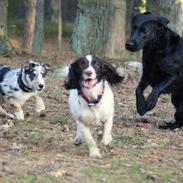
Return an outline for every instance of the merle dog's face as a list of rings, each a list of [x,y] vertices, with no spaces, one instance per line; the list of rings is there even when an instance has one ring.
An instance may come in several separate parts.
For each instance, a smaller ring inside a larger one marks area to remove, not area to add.
[[[25,83],[29,87],[34,90],[37,91],[42,91],[44,89],[45,85],[45,79],[44,81],[46,74],[47,76],[47,72],[51,69],[49,64],[41,63],[33,61],[28,61],[23,64],[21,68],[22,75],[22,79]]]
[[[155,43],[160,35],[166,27],[169,21],[165,18],[152,15],[150,12],[146,12],[146,13],[139,14],[133,17],[132,24],[132,29],[130,38],[127,40],[126,45],[126,49],[128,49],[130,51],[137,51],[144,48],[145,47]]]
[[[66,89],[79,89],[84,88],[91,89],[99,82],[103,79],[107,79],[108,81],[112,83],[116,83],[122,80],[123,78],[120,76],[118,74],[113,66],[105,61],[91,55],[87,55],[86,57],[83,57],[77,60],[70,65],[68,80],[65,83]]]

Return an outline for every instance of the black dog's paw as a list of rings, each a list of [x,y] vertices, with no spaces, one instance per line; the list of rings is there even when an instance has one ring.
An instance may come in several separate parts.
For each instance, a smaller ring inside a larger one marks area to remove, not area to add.
[[[167,123],[165,122],[158,124],[158,128],[162,129],[166,129],[173,130],[179,128],[181,128],[183,125],[179,124],[181,123],[176,122],[172,123],[172,122]]]
[[[147,110],[146,105],[144,97],[143,98],[137,99],[137,105],[136,103],[137,107],[137,111],[141,117],[142,116],[147,112]]]
[[[152,92],[148,97],[146,101],[146,106],[148,111],[152,110],[155,106],[159,96],[160,95],[156,92]]]

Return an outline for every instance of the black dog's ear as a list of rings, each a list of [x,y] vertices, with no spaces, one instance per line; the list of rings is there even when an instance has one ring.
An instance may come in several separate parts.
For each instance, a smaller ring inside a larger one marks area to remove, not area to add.
[[[159,18],[158,16],[158,21],[165,26],[167,26],[167,25],[169,22],[170,21],[166,18],[161,16]]]
[[[125,77],[120,76],[114,67],[109,63],[105,61],[101,61],[103,62],[103,73],[106,78],[106,80],[112,84],[113,82],[114,84],[117,83],[121,82],[124,78]]]
[[[67,90],[74,89],[79,89],[79,80],[75,71],[75,64],[71,64],[69,68],[69,72],[68,77],[65,81],[65,87]]]
[[[151,15],[153,14],[149,11],[142,13],[145,15]]]

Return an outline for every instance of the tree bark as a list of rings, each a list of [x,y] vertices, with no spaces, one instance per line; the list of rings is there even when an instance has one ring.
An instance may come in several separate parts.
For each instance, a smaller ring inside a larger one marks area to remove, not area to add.
[[[58,21],[58,49],[61,53],[62,49],[62,1],[61,0],[57,0],[59,1],[58,6],[59,6]]]
[[[40,54],[41,50],[42,40],[43,34],[43,30],[44,12],[44,0],[28,0],[26,6],[26,10],[25,26],[25,30],[23,44],[23,48],[24,48],[26,52],[31,53],[36,55]]]
[[[6,0],[1,0],[0,3],[0,24],[1,30],[3,28],[6,34],[7,28],[7,13],[8,1]]]
[[[176,32],[181,36],[183,36],[183,1],[181,0],[160,0],[160,15],[164,16],[168,18],[170,22],[168,25],[170,28]]]
[[[126,0],[112,0],[114,1],[108,0],[79,0],[78,5],[77,15],[74,30],[72,36],[71,45],[75,52],[81,55],[90,53],[104,57],[115,59],[122,59],[124,56],[125,44],[126,10]]]
[[[8,0],[0,0],[0,55],[12,55],[13,53],[13,49],[9,41],[7,34],[7,14]]]

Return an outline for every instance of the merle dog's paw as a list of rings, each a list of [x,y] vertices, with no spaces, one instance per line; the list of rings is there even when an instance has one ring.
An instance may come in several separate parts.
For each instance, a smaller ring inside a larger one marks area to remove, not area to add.
[[[153,109],[155,106],[159,96],[160,95],[156,92],[152,92],[148,97],[146,101],[146,106],[148,111]]]
[[[137,111],[141,117],[142,116],[147,112],[147,110],[145,100],[146,99],[142,98],[139,100],[138,98],[137,103]]]

